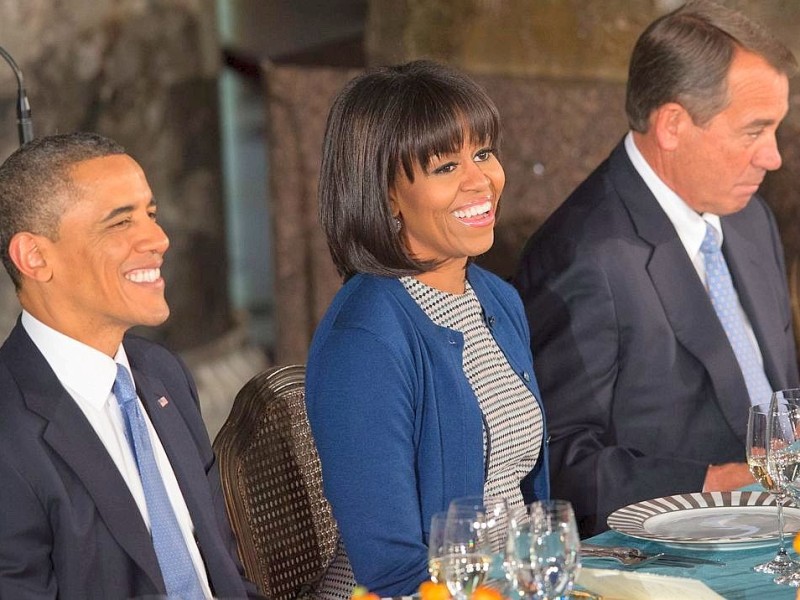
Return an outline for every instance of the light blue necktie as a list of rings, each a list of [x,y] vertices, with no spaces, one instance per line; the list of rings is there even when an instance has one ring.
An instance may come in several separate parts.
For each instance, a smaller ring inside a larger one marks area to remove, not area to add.
[[[719,242],[719,235],[712,225],[706,223],[707,231],[700,248],[704,258],[709,295],[718,317],[727,335],[744,377],[751,404],[755,404],[769,401],[772,391],[751,339],[747,334],[742,316],[738,307],[738,297]]]
[[[134,454],[138,467],[150,520],[153,544],[169,597],[179,598],[183,600],[200,600],[205,598],[203,591],[158,468],[150,440],[147,426],[137,400],[137,395],[128,371],[124,366],[117,364],[117,374],[113,387],[113,392],[121,408],[126,425],[126,436]]]

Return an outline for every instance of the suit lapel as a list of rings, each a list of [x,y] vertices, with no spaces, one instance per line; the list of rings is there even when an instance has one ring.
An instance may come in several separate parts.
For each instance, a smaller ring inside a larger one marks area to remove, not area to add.
[[[61,385],[47,362],[18,322],[8,340],[9,350],[6,354],[9,367],[25,399],[28,408],[48,421],[42,437],[75,473],[93,499],[100,517],[120,546],[152,581],[156,589],[165,589],[149,533],[124,480],[102,443],[76,403]]]
[[[707,294],[673,226],[653,195],[630,162],[621,143],[612,154],[610,171],[616,188],[630,215],[639,236],[653,248],[647,269],[653,285],[661,301],[667,318],[679,343],[702,363],[710,377],[720,409],[734,432],[744,442],[746,434],[747,409],[750,405],[745,383],[734,354]]]
[[[158,380],[147,375],[136,367],[129,354],[134,379],[138,393],[145,407],[167,455],[193,519],[195,515],[191,505],[196,497],[209,496],[206,475],[202,467],[202,460],[199,456],[197,447],[193,442],[193,437],[182,416],[175,398],[172,398],[162,383]]]
[[[737,226],[738,220],[734,216],[722,218],[724,236],[723,251],[728,265],[741,303],[749,319],[755,333],[764,362],[764,369],[773,389],[781,389],[788,385],[779,366],[780,361],[770,340],[778,340],[785,337],[780,321],[774,316],[781,314],[780,306],[776,300],[776,283],[760,263],[758,253],[752,242],[744,236],[743,232]]]
[[[141,365],[137,365],[137,357],[128,352],[137,391],[166,452],[192,520],[196,539],[204,559],[209,580],[213,589],[221,584],[215,580],[215,575],[225,578],[240,577],[219,559],[220,552],[210,550],[225,547],[214,519],[213,503],[203,462],[193,436],[179,408],[187,403],[194,403],[193,398],[177,399],[170,394],[161,381],[144,373]]]

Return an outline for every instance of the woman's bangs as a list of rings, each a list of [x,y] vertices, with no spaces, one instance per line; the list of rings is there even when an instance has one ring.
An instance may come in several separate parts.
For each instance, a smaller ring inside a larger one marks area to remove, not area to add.
[[[481,102],[463,101],[449,106],[442,106],[437,110],[409,115],[409,125],[406,129],[400,152],[400,162],[408,179],[412,182],[415,161],[424,169],[434,156],[458,152],[466,142],[475,142],[496,147],[499,142],[499,120],[496,112],[491,106]]]

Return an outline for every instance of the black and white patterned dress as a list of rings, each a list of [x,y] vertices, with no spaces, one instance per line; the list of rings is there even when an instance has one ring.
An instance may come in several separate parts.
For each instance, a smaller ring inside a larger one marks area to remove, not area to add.
[[[490,447],[488,473],[484,486],[484,496],[500,496],[506,498],[510,510],[525,505],[519,483],[533,468],[540,453],[543,430],[541,410],[533,395],[516,374],[497,344],[485,322],[481,304],[467,280],[465,294],[450,294],[427,285],[412,277],[404,277],[399,280],[411,296],[431,320],[437,325],[459,331],[464,337],[462,361],[464,372],[477,400],[484,417],[484,455]],[[356,582],[341,540],[338,552],[321,585],[319,597],[326,600],[347,600]]]
[[[484,448],[490,447],[488,473],[484,488],[484,496],[503,496],[511,509],[522,506],[524,502],[520,487],[520,480],[533,469],[540,451],[543,426],[541,410],[533,395],[514,371],[494,339],[484,320],[482,308],[476,295],[467,281],[465,294],[450,294],[424,284],[412,277],[403,277],[401,282],[424,312],[438,325],[461,332],[464,338],[462,362],[466,377],[477,398],[484,417]]]

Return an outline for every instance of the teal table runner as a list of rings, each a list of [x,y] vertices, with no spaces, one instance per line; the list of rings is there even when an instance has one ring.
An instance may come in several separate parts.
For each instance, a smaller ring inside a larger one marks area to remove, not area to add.
[[[719,551],[693,550],[668,546],[660,543],[642,540],[612,531],[608,531],[583,541],[587,543],[614,546],[631,546],[648,553],[661,552],[721,560],[727,564],[723,567],[702,565],[686,568],[647,565],[636,570],[678,577],[697,579],[728,600],[794,600],[797,590],[791,587],[775,585],[772,575],[757,573],[752,570],[753,566],[770,559],[775,553],[777,544],[751,549]],[[585,558],[581,561],[585,567],[619,569],[620,565],[615,561],[607,559],[598,560]],[[786,542],[790,547],[793,536],[789,534]],[[796,559],[795,555],[790,549],[790,554]]]

